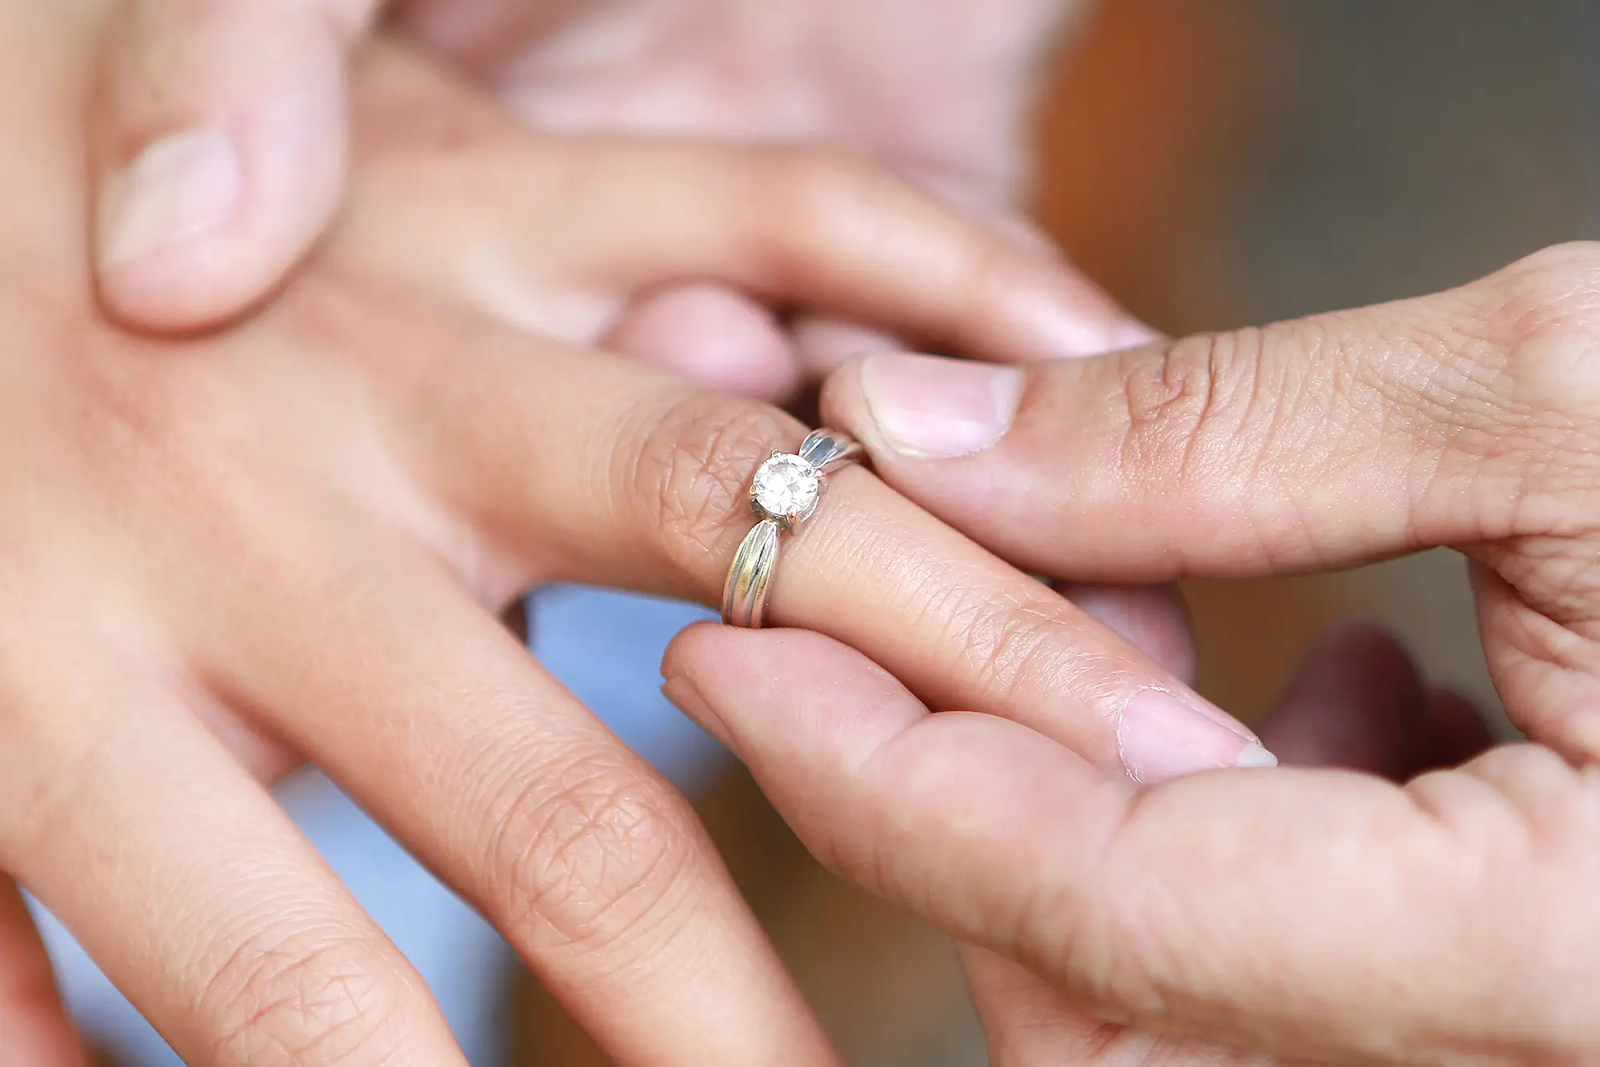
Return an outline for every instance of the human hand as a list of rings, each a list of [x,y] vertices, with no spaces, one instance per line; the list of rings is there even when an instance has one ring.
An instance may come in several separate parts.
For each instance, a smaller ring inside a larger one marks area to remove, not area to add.
[[[1483,280],[1436,296],[1033,368],[1016,375],[919,357],[871,357],[831,381],[824,414],[868,442],[881,477],[1016,563],[1108,582],[1322,570],[1447,544],[1469,556],[1489,668],[1510,716],[1534,740],[1468,759],[1484,739],[1459,700],[1426,693],[1385,644],[1339,652],[1290,698],[1296,743],[1354,725],[1365,753],[1334,760],[1403,777],[1448,762],[1401,785],[1341,770],[1206,774],[1144,787],[1058,743],[1071,718],[1041,701],[1029,731],[997,715],[933,715],[863,656],[813,635],[693,630],[668,655],[669,688],[741,753],[809,844],[831,865],[1045,979],[1028,997],[1048,1007],[1051,989],[1127,1036],[1178,1032],[1260,1052],[1338,1062],[1576,1064],[1600,1050],[1597,838],[1600,834],[1600,631],[1596,552],[1600,513],[1600,383],[1591,354],[1600,329],[1600,254],[1592,244],[1548,249]]]
[[[845,146],[892,168],[977,214],[1025,246],[1049,250],[1050,242],[1026,221],[1022,201],[1033,169],[1028,115],[1041,74],[1071,16],[1088,6],[1081,0],[771,0],[754,8],[742,0],[636,0],[608,5],[492,0],[404,0],[396,10],[407,26],[490,84],[514,111],[543,128],[702,135],[750,143],[812,143]],[[865,324],[807,315],[781,320],[735,289],[688,282],[663,288],[633,310],[612,339],[617,348],[711,384],[724,385],[752,365],[795,378],[825,373],[854,353],[904,347]],[[1062,344],[1083,355],[1141,343],[1153,336],[1085,281],[1075,331]]]
[[[1036,244],[1017,216],[1017,196],[1027,169],[1023,118],[1033,82],[1072,0],[944,0],[936,9],[896,1],[763,4],[756,20],[745,5],[727,0],[638,0],[602,6],[511,0],[450,0],[400,4],[396,13],[422,38],[463,63],[536,124],[568,129],[708,135],[758,143],[809,141],[848,146],[903,171]],[[321,229],[340,198],[343,146],[341,55],[370,21],[378,0],[314,0],[288,5],[127,0],[108,45],[97,106],[97,165],[105,183],[98,228],[103,296],[113,309],[137,324],[186,327],[229,314],[270,288]],[[720,387],[761,390],[764,398],[864,347],[882,347],[872,326],[803,315],[784,325],[755,295],[724,284],[682,281],[645,295],[608,338],[616,348]],[[1085,353],[1126,346],[1150,336],[1081,278],[1071,319],[1062,325],[1061,352]],[[130,173],[163,179],[154,186],[188,193],[160,202],[187,205],[183,214],[132,203]]]
[[[392,55],[368,71],[373,119],[357,181],[363,198],[308,271],[259,316],[212,337],[135,339],[98,316],[87,282],[79,136],[98,26],[93,6],[11,4],[0,19],[0,125],[15,156],[3,182],[0,390],[0,579],[8,609],[1,627],[0,867],[37,893],[186,1058],[220,1064],[453,1064],[461,1060],[418,979],[259,786],[310,757],[500,928],[617,1060],[637,1064],[834,1061],[680,797],[597,723],[494,620],[529,584],[569,578],[715,601],[746,518],[737,501],[770,446],[797,442],[801,426],[772,408],[707,391],[603,352],[532,337],[524,328],[575,292],[610,294],[659,270],[693,269],[803,307],[868,318],[1004,360],[1047,351],[1060,277],[898,183],[827,155],[724,148],[715,166],[682,146],[568,145],[533,138]],[[1195,699],[1156,665],[864,474],[848,471],[786,557],[773,617],[862,635],[870,654],[955,695],[982,693],[984,678],[917,655],[956,628],[980,643],[1028,641],[1040,672],[1069,671],[1087,648],[1101,698],[1158,686],[1178,702]],[[72,1042],[64,1018],[38,1009],[47,971],[18,908],[0,918],[0,1030],[35,1035],[6,1049],[52,1064]],[[1232,764],[1251,746],[1242,728],[1209,720],[1194,760]],[[647,202],[703,207],[630,215],[598,177],[622,165]],[[547,187],[565,189],[560,242],[506,221],[548,216]],[[430,212],[440,184],[465,191],[457,212]],[[626,249],[597,242],[622,219],[632,227]],[[851,545],[842,584],[828,543]]]

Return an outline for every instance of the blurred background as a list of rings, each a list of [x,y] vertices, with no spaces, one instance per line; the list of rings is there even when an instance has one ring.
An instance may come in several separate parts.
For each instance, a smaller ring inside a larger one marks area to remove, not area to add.
[[[1043,163],[1037,215],[1076,261],[1144,319],[1171,333],[1233,326],[1418,294],[1464,282],[1548,243],[1597,235],[1600,188],[1595,152],[1600,117],[1600,4],[1575,0],[1109,0],[1086,22],[1060,57],[1038,125]],[[941,937],[841,884],[815,866],[739,771],[728,768],[698,801],[732,868],[849,1061],[861,1067],[971,1067],[985,1062],[984,1047],[949,946]],[[1356,616],[1383,622],[1408,638],[1430,673],[1496,706],[1477,645],[1471,600],[1459,558],[1441,552],[1334,577],[1189,587],[1202,653],[1202,691],[1247,719],[1259,715],[1307,642],[1330,621]],[[516,994],[514,1064],[580,1067],[605,1062],[531,981]]]

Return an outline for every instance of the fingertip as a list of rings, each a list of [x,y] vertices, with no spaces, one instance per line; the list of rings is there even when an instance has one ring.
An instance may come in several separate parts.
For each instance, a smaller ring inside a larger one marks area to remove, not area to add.
[[[708,641],[714,650],[716,635],[722,628],[721,624],[708,620],[694,622],[675,635],[666,647],[659,671],[665,681],[687,673],[692,666],[702,661]]]
[[[298,7],[221,6],[195,26],[173,19],[157,5],[132,5],[123,33],[113,34],[95,107],[95,158],[100,176],[95,198],[94,259],[102,301],[109,312],[135,326],[166,331],[192,330],[232,317],[259,301],[281,282],[332,218],[344,186],[346,125],[344,47],[333,24]]]
[[[794,343],[800,363],[807,376],[819,379],[826,377],[853,359],[875,352],[897,350],[906,347],[904,343],[889,333],[844,320],[820,315],[799,316],[793,326]]]
[[[862,443],[875,458],[882,451],[883,445],[873,425],[862,388],[861,367],[870,354],[857,354],[845,359],[822,380],[818,394],[819,419],[822,424],[848,433]]]
[[[871,353],[861,353],[849,356],[827,374],[819,387],[819,405],[822,418],[827,425],[856,431],[865,412],[860,380],[860,366]]]
[[[801,379],[799,359],[775,317],[766,308],[732,288],[706,283],[685,283],[664,288],[637,301],[607,334],[605,345],[627,356],[680,374],[709,387],[769,402],[783,402],[798,390]]]

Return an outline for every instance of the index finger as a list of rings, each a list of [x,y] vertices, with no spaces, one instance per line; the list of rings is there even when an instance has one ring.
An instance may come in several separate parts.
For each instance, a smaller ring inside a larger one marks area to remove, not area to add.
[[[1355,773],[1328,771],[1220,772],[1144,788],[1101,774],[1073,752],[1009,721],[977,714],[930,715],[902,686],[857,653],[818,635],[797,632],[749,633],[703,625],[682,634],[667,656],[668,694],[732,745],[809,847],[832,867],[960,937],[1006,952],[1110,1020],[1189,1032],[1292,1056],[1357,1062],[1561,1062],[1596,1048],[1600,1027],[1589,1002],[1600,978],[1599,923],[1591,903],[1600,879],[1592,844],[1600,825],[1600,780],[1531,745],[1499,750],[1456,771],[1423,776],[1404,789]]]
[[[1595,479],[1592,415],[1597,381],[1590,362],[1600,246],[1575,244],[1547,249],[1471,284],[1443,293],[1257,327],[1195,335],[1103,356],[1006,368],[895,353],[873,354],[829,379],[823,401],[824,416],[862,439],[886,481],[1018,565],[1099,581],[1159,582],[1187,576],[1228,577],[1311,571],[1368,562],[1438,545],[1465,545],[1550,532],[1570,486]]]

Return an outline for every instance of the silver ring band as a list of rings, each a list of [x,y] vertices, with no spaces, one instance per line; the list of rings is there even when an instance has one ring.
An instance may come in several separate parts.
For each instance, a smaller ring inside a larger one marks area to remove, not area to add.
[[[791,532],[814,512],[825,486],[825,475],[862,459],[864,451],[856,441],[837,431],[818,429],[807,436],[796,454],[774,450],[753,476],[749,491],[752,510],[760,521],[746,536],[736,552],[726,581],[722,609],[723,621],[730,625],[760,629],[771,580],[778,559],[780,532]]]

